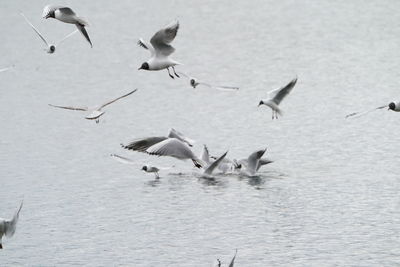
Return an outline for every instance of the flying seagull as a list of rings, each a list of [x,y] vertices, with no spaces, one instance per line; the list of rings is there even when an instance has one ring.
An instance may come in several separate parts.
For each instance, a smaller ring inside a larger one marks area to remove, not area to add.
[[[7,237],[12,237],[14,234],[16,230],[16,226],[18,221],[19,215],[20,212],[23,205],[23,201],[22,201],[18,210],[14,215],[12,219],[8,219],[10,220],[0,218],[0,249],[2,249],[3,248],[2,243],[2,238],[4,234]]]
[[[56,44],[51,44],[47,42],[47,41],[34,25],[29,21],[23,13],[20,13],[24,18],[26,21],[37,34],[45,44],[47,46],[47,50],[46,51],[51,54],[55,52],[57,46],[62,42],[71,36],[75,34],[78,30],[76,30],[67,35]]]
[[[387,105],[380,106],[376,108],[367,111],[361,112],[356,112],[346,115],[346,117],[344,118],[353,117],[353,116],[358,117],[374,111],[377,110],[381,109],[388,108],[388,110],[392,110],[396,112],[400,112],[400,102],[392,102]]]
[[[154,173],[156,179],[159,179],[159,171],[162,170],[167,170],[172,168],[160,168],[146,164],[141,166],[141,170],[148,173]],[[136,166],[140,166],[138,165],[140,164],[131,159],[115,154],[111,154],[111,158],[112,157],[116,160],[122,163]]]
[[[262,157],[265,153],[267,149],[266,148],[264,149],[258,150],[252,153],[247,159],[243,159],[236,162],[237,169],[239,169],[245,174],[249,176],[254,176],[260,168],[261,166],[266,165],[270,163],[272,163],[272,161],[266,159],[262,159]]]
[[[148,50],[151,54],[151,58],[142,64],[139,70],[144,69],[142,70],[156,71],[164,69],[167,69],[169,76],[174,79],[174,76],[170,72],[169,68],[171,67],[176,77],[180,77],[176,72],[174,66],[176,65],[180,65],[180,63],[168,57],[176,50],[170,44],[174,39],[177,34],[179,27],[179,21],[173,21],[168,25],[154,34],[149,43],[145,42],[142,38],[139,38],[138,45]]]
[[[46,19],[51,18],[52,18],[56,19],[65,23],[74,24],[75,24],[78,29],[90,44],[92,48],[93,47],[92,43],[87,32],[85,28],[89,24],[82,18],[77,16],[76,14],[71,8],[62,6],[50,5],[48,5],[44,7],[42,16]]]
[[[136,89],[124,95],[100,105],[89,108],[87,107],[79,107],[65,106],[61,106],[49,104],[49,106],[65,109],[80,111],[86,111],[90,112],[85,118],[85,119],[92,120],[96,120],[96,124],[97,122],[98,124],[100,116],[101,116],[106,112],[101,110],[108,105],[120,99],[128,96],[137,91],[139,89]]]
[[[278,118],[278,114],[282,116],[282,112],[279,106],[280,102],[284,99],[284,97],[288,95],[291,91],[295,85],[297,81],[297,77],[290,82],[285,86],[278,89],[273,90],[269,92],[268,91],[269,99],[260,101],[258,106],[262,105],[266,105],[272,109],[272,119],[276,118],[277,120]]]
[[[179,72],[177,73],[189,79],[190,85],[195,89],[198,85],[202,85],[207,87],[212,88],[219,90],[239,90],[239,87],[227,86],[217,86],[209,84],[210,83],[203,82],[194,77],[188,75],[182,72]]]

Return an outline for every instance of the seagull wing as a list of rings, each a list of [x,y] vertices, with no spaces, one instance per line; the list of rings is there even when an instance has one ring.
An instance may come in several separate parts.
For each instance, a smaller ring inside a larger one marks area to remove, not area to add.
[[[8,67],[0,69],[0,73],[3,72],[7,71],[12,67]]]
[[[116,160],[122,163],[132,165],[136,165],[136,162],[131,159],[115,154],[111,154],[111,158],[112,157]]]
[[[152,45],[146,42],[141,38],[140,38],[137,44],[141,47],[147,50],[149,50],[149,51],[151,54],[152,57],[155,53],[155,51]]]
[[[256,173],[257,170],[259,165],[259,161],[266,151],[266,149],[262,149],[264,150],[259,150],[254,152],[248,157],[247,164],[247,170],[252,174]]]
[[[236,248],[235,254],[231,261],[229,265],[229,267],[234,267],[234,262],[237,254],[237,250]]]
[[[257,171],[259,170],[261,166],[266,165],[272,163],[273,163],[273,161],[266,159],[261,159],[260,158],[259,163],[257,167]]]
[[[213,162],[205,168],[204,173],[204,174],[211,175],[214,169],[218,167],[227,154],[228,152],[228,151],[226,152]]]
[[[61,11],[60,12],[64,14],[64,15],[73,16],[75,15],[76,17],[76,14],[71,8],[67,7],[59,7],[57,8]]]
[[[108,102],[107,102],[100,106],[99,110],[110,104],[115,102],[116,101],[120,99],[128,96],[137,91],[139,89],[136,89],[124,95],[114,99]]]
[[[210,164],[210,158],[208,149],[206,145],[204,145],[203,148],[202,152],[201,157],[200,157],[203,162],[207,164]]]
[[[16,229],[16,225],[18,221],[19,217],[19,214],[21,210],[23,205],[23,201],[22,201],[18,210],[15,214],[11,220],[7,221],[6,222],[5,236],[10,237],[14,235]]]
[[[297,77],[295,78],[285,86],[281,88],[273,90],[268,93],[272,99],[272,101],[278,105],[280,104],[280,103],[287,94],[289,94],[295,85],[297,81]]]
[[[388,107],[388,105],[383,105],[385,106],[381,106],[367,111],[361,112],[356,112],[346,115],[345,118],[352,117],[359,117],[363,115],[367,114],[376,110],[382,109]]]
[[[23,13],[19,13],[22,15],[20,16],[23,16],[26,21],[38,35],[43,41],[48,47],[49,45],[48,43],[42,35],[27,18]]]
[[[47,105],[58,108],[73,110],[82,111],[88,111],[88,108],[84,107],[77,107],[65,106],[61,106],[49,104]]]
[[[188,146],[183,142],[175,138],[169,138],[152,146],[147,149],[146,152],[151,155],[163,156],[167,156],[174,157],[180,159],[197,159],[197,158]]]
[[[146,152],[147,149],[152,146],[167,139],[167,137],[149,137],[147,138],[135,139],[127,145],[125,145],[121,144],[122,147],[126,149],[131,150],[142,152]]]
[[[239,87],[229,86],[214,86],[215,89],[224,91],[239,90]]]
[[[78,29],[74,31],[67,35],[62,39],[58,42],[56,46],[57,46],[70,37],[79,31]]]
[[[170,44],[174,39],[177,34],[177,32],[179,28],[179,23],[178,21],[174,21],[168,25],[164,28],[160,30],[151,38],[150,42],[153,46],[157,55],[168,56],[174,52],[176,50]]]
[[[188,138],[182,134],[182,133],[178,131],[173,128],[172,128],[169,130],[168,137],[173,138],[175,138],[181,141],[187,143],[191,148],[195,142],[195,141],[189,138]]]

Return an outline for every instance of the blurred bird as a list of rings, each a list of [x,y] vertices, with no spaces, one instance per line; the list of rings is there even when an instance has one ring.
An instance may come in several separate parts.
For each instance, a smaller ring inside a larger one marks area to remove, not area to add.
[[[16,230],[16,226],[19,218],[19,214],[21,210],[23,205],[23,201],[22,201],[18,210],[14,215],[12,219],[9,220],[0,218],[0,249],[4,248],[3,247],[2,244],[2,239],[3,235],[4,235],[9,238],[13,236]]]
[[[356,112],[346,115],[345,119],[346,118],[351,117],[359,117],[368,113],[372,112],[376,110],[387,108],[389,109],[387,110],[392,110],[396,112],[400,112],[400,102],[392,102],[387,105],[380,106],[376,108],[367,111],[361,112]]]
[[[202,85],[207,87],[219,90],[229,91],[234,90],[239,90],[239,87],[227,86],[218,86],[212,85],[208,83],[201,81],[194,77],[188,75],[182,72],[179,72],[177,73],[189,79],[190,83],[191,86],[195,89],[198,85]]]

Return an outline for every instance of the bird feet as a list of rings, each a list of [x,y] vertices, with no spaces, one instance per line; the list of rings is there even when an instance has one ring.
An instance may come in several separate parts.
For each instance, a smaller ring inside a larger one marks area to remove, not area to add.
[[[180,78],[180,77],[176,72],[174,67],[172,66],[173,71],[176,77]]]
[[[169,70],[169,68],[167,68],[168,73],[171,78],[174,79],[174,78],[173,74],[172,76]]]

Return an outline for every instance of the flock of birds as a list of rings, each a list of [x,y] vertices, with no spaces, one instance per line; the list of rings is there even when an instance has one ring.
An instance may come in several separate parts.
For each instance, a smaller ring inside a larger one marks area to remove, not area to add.
[[[121,144],[124,149],[145,153],[151,155],[172,157],[182,160],[191,160],[196,168],[202,169],[203,177],[210,177],[217,170],[223,173],[237,173],[254,177],[262,166],[273,162],[263,157],[267,149],[263,148],[252,153],[247,157],[239,160],[226,158],[228,151],[217,157],[210,156],[208,148],[205,144],[199,157],[191,149],[195,142],[175,129],[171,128],[166,136],[153,136],[136,139],[125,145]],[[213,85],[181,72],[175,70],[175,66],[182,64],[169,57],[176,50],[171,44],[177,34],[179,27],[179,21],[174,21],[155,33],[148,43],[140,37],[138,45],[150,52],[150,58],[140,66],[138,70],[156,71],[167,70],[169,76],[173,79],[183,76],[189,80],[190,85],[194,88],[200,85],[220,90],[239,90],[239,87],[229,86]],[[61,6],[49,5],[43,8],[43,19],[52,18],[65,23],[74,24],[77,28],[55,44],[49,43],[39,31],[22,12],[21,15],[28,24],[45,44],[47,53],[54,54],[58,45],[79,31],[93,48],[92,42],[86,29],[87,21],[77,15],[71,8]],[[268,93],[269,97],[259,102],[258,106],[264,105],[272,109],[272,119],[278,119],[278,115],[283,115],[279,105],[282,101],[292,90],[297,82],[297,76],[286,85]],[[121,99],[129,96],[139,89],[135,90],[99,105],[91,107],[83,107],[65,106],[48,104],[52,107],[71,110],[88,112],[84,119],[95,120],[97,124],[100,118],[105,112],[103,108]],[[8,220],[0,219],[0,250],[2,247],[2,236],[11,237],[14,233],[22,206],[22,202],[13,218]],[[351,113],[345,118],[361,116],[375,110],[386,108],[398,112],[400,111],[400,102],[392,102],[387,105],[380,106],[369,111]],[[160,179],[159,170],[168,169],[148,165],[140,166],[143,171],[154,174],[156,179]],[[112,153],[113,158],[126,164],[137,165],[134,160]],[[237,251],[228,266],[233,267]],[[9,70],[10,68],[0,69],[1,72]],[[218,259],[218,267],[221,263]]]

